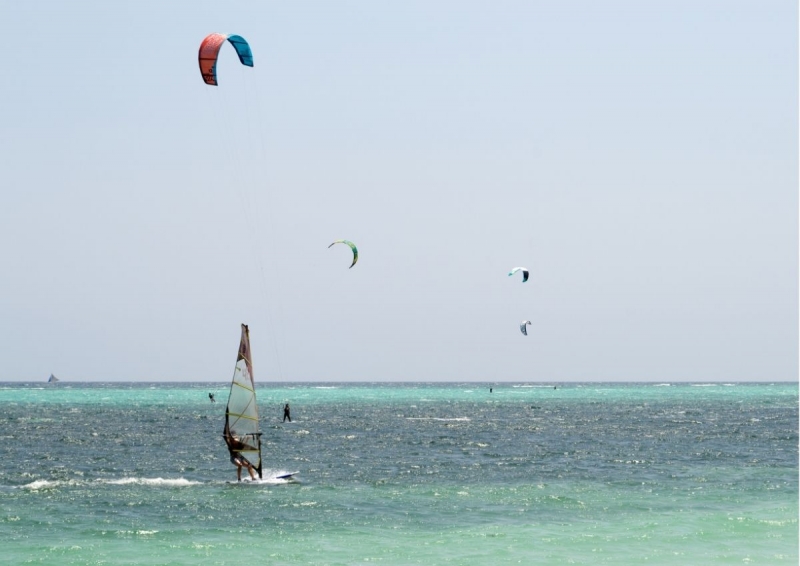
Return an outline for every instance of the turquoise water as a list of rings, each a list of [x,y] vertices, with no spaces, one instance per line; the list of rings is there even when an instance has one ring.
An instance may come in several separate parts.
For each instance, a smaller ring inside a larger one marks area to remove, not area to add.
[[[798,384],[557,384],[355,384],[292,384],[263,386],[258,392],[264,443],[265,477],[298,470],[297,482],[272,481],[261,485],[238,485],[221,436],[226,388],[224,384],[62,384],[0,384],[0,445],[5,456],[0,467],[0,541],[8,564],[299,564],[749,564],[798,564]],[[294,423],[281,423],[283,403],[291,402]],[[207,392],[216,392],[218,403],[209,403]]]

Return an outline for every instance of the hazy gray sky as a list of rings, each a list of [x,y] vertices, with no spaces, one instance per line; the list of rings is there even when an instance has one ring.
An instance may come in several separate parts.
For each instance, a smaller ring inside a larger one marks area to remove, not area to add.
[[[43,380],[52,372],[67,380],[228,380],[233,372],[241,322],[250,324],[256,380],[495,380],[536,381],[589,380],[796,380],[798,368],[798,3],[785,1],[370,1],[346,2],[0,2],[5,41],[0,147],[0,344],[0,380]],[[215,31],[243,35],[254,49],[255,68],[242,68],[229,44],[221,52],[217,88],[202,83],[196,55],[203,36]],[[359,245],[359,263],[351,270],[349,248],[327,245],[343,237]],[[519,264],[532,271],[527,284],[506,273]],[[518,329],[523,319],[531,319],[527,338]]]

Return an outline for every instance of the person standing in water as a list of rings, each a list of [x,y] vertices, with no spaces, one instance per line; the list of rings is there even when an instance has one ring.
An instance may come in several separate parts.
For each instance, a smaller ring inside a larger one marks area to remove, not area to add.
[[[213,393],[209,392],[208,397],[209,395],[210,402],[214,403],[215,402],[215,398]]]
[[[290,407],[288,403],[286,403],[284,407],[283,414],[283,421],[281,422],[285,422],[288,418],[289,422],[292,422],[290,414]]]

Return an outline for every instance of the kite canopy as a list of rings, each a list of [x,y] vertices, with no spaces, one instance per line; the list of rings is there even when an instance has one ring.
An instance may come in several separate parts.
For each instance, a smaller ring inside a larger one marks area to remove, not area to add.
[[[524,320],[520,325],[520,330],[522,334],[527,336],[527,325],[531,325],[531,321],[527,320]]]
[[[253,56],[249,45],[245,39],[238,35],[231,34],[227,35],[216,33],[212,33],[205,37],[200,45],[198,58],[201,74],[205,84],[217,86],[216,69],[217,60],[220,49],[227,39],[235,49],[241,63],[246,66],[253,67]]]
[[[513,275],[518,271],[522,271],[523,275],[522,281],[523,283],[527,281],[529,276],[529,272],[527,268],[523,267],[515,267],[508,273],[508,277]]]
[[[353,253],[353,260],[350,266],[351,269],[355,265],[358,260],[358,251],[356,245],[352,242],[345,240],[336,240],[331,244],[327,247],[329,248],[338,243],[346,244],[350,247]]]

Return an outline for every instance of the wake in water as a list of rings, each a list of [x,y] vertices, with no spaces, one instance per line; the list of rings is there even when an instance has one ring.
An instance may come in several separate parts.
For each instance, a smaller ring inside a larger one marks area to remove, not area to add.
[[[18,488],[30,491],[38,491],[55,489],[67,487],[82,487],[94,485],[113,485],[126,486],[130,485],[158,487],[187,487],[219,482],[205,482],[180,478],[147,478],[125,477],[114,479],[77,480],[37,480],[24,485],[18,486]],[[282,470],[268,470],[264,472],[264,478],[255,480],[243,479],[242,483],[268,484],[276,485],[297,482],[293,475],[299,473]],[[228,481],[224,483],[238,483]]]
[[[293,476],[299,472],[291,472],[282,471],[265,474],[263,478],[257,479],[244,478],[240,481],[228,481],[225,483],[232,484],[264,485],[279,485],[291,483],[299,483]]]
[[[184,487],[189,486],[200,485],[204,482],[184,479],[186,478],[167,479],[163,478],[144,478],[126,477],[115,479],[75,480],[37,480],[25,485],[19,486],[20,489],[25,489],[33,491],[63,487],[73,487],[102,484],[103,485],[133,485],[163,487]]]

